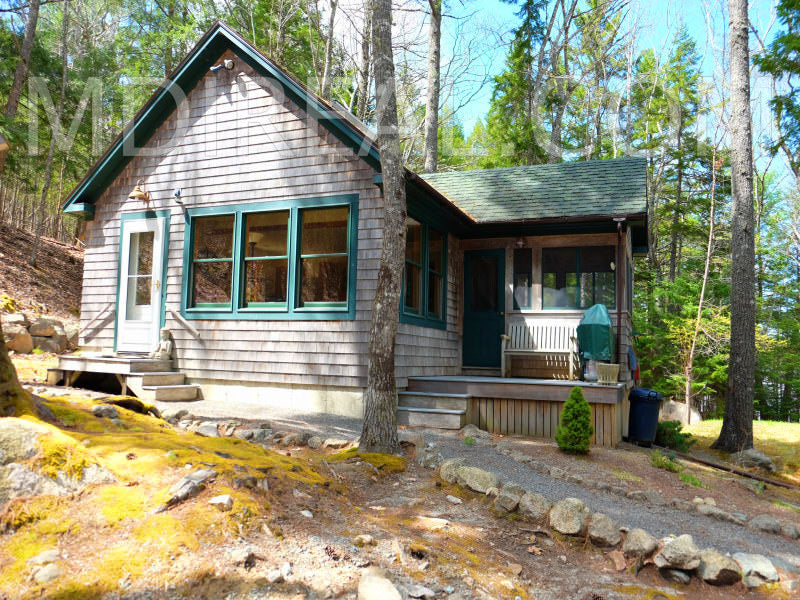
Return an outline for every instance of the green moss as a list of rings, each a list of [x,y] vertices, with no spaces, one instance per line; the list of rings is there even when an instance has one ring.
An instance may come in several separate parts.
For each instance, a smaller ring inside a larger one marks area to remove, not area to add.
[[[389,454],[360,452],[356,447],[349,450],[335,454],[331,458],[332,461],[343,461],[355,458],[359,459],[370,464],[379,470],[385,473],[400,472],[405,470],[407,465],[407,461],[405,457]]]
[[[17,301],[12,297],[6,294],[2,294],[0,297],[0,307],[3,311],[11,313],[18,312],[20,307]]]
[[[52,478],[56,478],[59,472],[63,472],[67,476],[76,480],[82,480],[84,469],[97,462],[89,454],[85,448],[71,437],[64,434],[54,428],[52,433],[39,437],[38,444],[42,454],[37,461],[39,471]]]
[[[10,501],[0,516],[0,532],[7,531],[15,531],[27,525],[46,519],[58,518],[68,504],[68,500],[64,497],[52,496],[39,496],[34,498],[16,499]]]
[[[125,487],[113,485],[101,488],[97,496],[102,514],[107,524],[112,526],[126,519],[140,517],[144,514],[146,503],[144,493],[137,487]]]
[[[120,580],[127,577],[134,581],[140,577],[148,561],[148,557],[143,553],[133,551],[129,545],[123,544],[118,544],[97,557],[92,568],[87,573],[81,574],[80,580],[70,580],[61,585],[48,596],[53,600],[94,600],[117,588]]]
[[[198,531],[192,527],[193,523],[187,520],[180,520],[171,514],[163,513],[161,514],[148,516],[145,521],[136,526],[133,530],[133,537],[139,545],[157,549],[163,554],[177,551],[182,548],[196,550],[200,547],[197,535]]]

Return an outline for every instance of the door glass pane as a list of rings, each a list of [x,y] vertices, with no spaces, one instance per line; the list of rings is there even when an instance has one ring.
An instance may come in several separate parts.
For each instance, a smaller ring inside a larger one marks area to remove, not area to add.
[[[428,248],[429,256],[429,269],[438,273],[442,273],[443,267],[443,256],[444,240],[442,234],[432,229],[429,229],[429,244]]]
[[[287,285],[288,263],[287,259],[264,260],[246,261],[246,303],[285,303],[287,296]]]
[[[151,305],[152,283],[154,232],[136,232],[129,235],[129,254],[127,274],[126,320],[139,320],[147,318],[147,310]]]
[[[471,280],[471,304],[470,309],[474,311],[498,311],[498,259],[495,257],[474,257],[471,262],[472,267]]]
[[[289,211],[280,211],[267,213],[251,214],[246,216],[246,246],[245,251],[247,257],[287,256],[288,223]]]
[[[194,220],[194,259],[227,258],[232,257],[234,215],[222,215],[220,216],[198,217]]]
[[[578,289],[577,248],[543,248],[542,253],[542,278],[543,308],[578,308],[578,303],[577,293]]]
[[[193,294],[194,304],[230,303],[231,297],[232,261],[223,261],[221,262],[198,262],[194,264],[193,283]]]
[[[306,209],[302,210],[301,255],[313,254],[347,253],[349,207],[335,207],[328,208]]]
[[[407,311],[419,314],[422,310],[422,271],[421,267],[407,262],[406,264],[404,298],[404,306]]]
[[[348,260],[346,256],[332,257],[306,258],[301,259],[301,303],[326,302],[346,302],[347,294]]]

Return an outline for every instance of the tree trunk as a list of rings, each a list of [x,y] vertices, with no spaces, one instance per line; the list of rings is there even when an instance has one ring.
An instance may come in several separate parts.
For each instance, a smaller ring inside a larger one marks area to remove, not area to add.
[[[13,121],[16,117],[23,86],[27,79],[39,14],[40,0],[30,0],[20,58],[15,70],[13,80],[4,111],[4,116],[7,123]],[[8,153],[0,153],[0,175],[2,175]]]
[[[748,41],[748,0],[728,0],[730,17],[731,115],[732,212],[731,225],[731,333],[728,384],[721,434],[712,447],[729,453],[753,447],[753,400],[755,369],[755,299],[752,146],[752,136],[750,110],[749,54]]]
[[[397,396],[395,374],[395,342],[398,325],[401,282],[404,266],[406,203],[404,169],[401,161],[392,42],[392,15],[391,0],[373,0],[372,9],[373,53],[377,106],[377,136],[382,168],[384,206],[383,243],[372,315],[368,354],[368,380],[364,398],[364,423],[359,446],[366,452],[399,452],[396,416]]]
[[[680,209],[682,202],[683,162],[683,149],[682,144],[683,122],[683,117],[682,110],[680,110],[677,134],[677,149],[678,163],[677,168],[675,201],[673,212],[671,230],[670,252],[669,273],[669,283],[674,282],[677,270],[678,254],[678,239],[679,235],[678,231],[680,222]]]
[[[370,59],[371,37],[371,10],[369,4],[369,0],[365,0],[364,21],[364,28],[361,43],[361,52],[359,74],[358,99],[356,110],[356,116],[360,119],[364,119],[366,115],[368,102],[369,90]]]
[[[325,50],[323,73],[321,88],[321,96],[329,100],[331,89],[331,67],[333,47],[335,18],[338,4],[338,0],[330,0],[330,13]]]
[[[0,321],[0,417],[17,416],[34,413],[33,404],[29,395],[20,385],[15,368],[9,357],[2,331],[2,324]]]
[[[427,90],[425,121],[424,172],[429,173],[436,173],[438,166],[438,131],[439,121],[438,117],[440,88],[440,68],[441,38],[442,0],[428,0],[431,11],[429,34]]]

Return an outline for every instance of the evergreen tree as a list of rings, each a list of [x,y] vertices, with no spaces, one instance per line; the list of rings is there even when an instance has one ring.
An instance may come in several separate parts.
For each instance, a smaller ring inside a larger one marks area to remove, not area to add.
[[[572,388],[563,410],[561,418],[561,424],[557,427],[555,439],[560,449],[568,453],[585,454],[589,452],[591,437],[594,431],[591,421],[591,409],[582,392],[581,388],[576,386]]]

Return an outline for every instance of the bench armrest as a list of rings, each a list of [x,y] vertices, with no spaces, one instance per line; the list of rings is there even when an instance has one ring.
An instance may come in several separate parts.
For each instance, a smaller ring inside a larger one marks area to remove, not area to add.
[[[511,337],[505,334],[500,334],[500,336],[501,340],[508,341],[512,340],[511,339]]]

